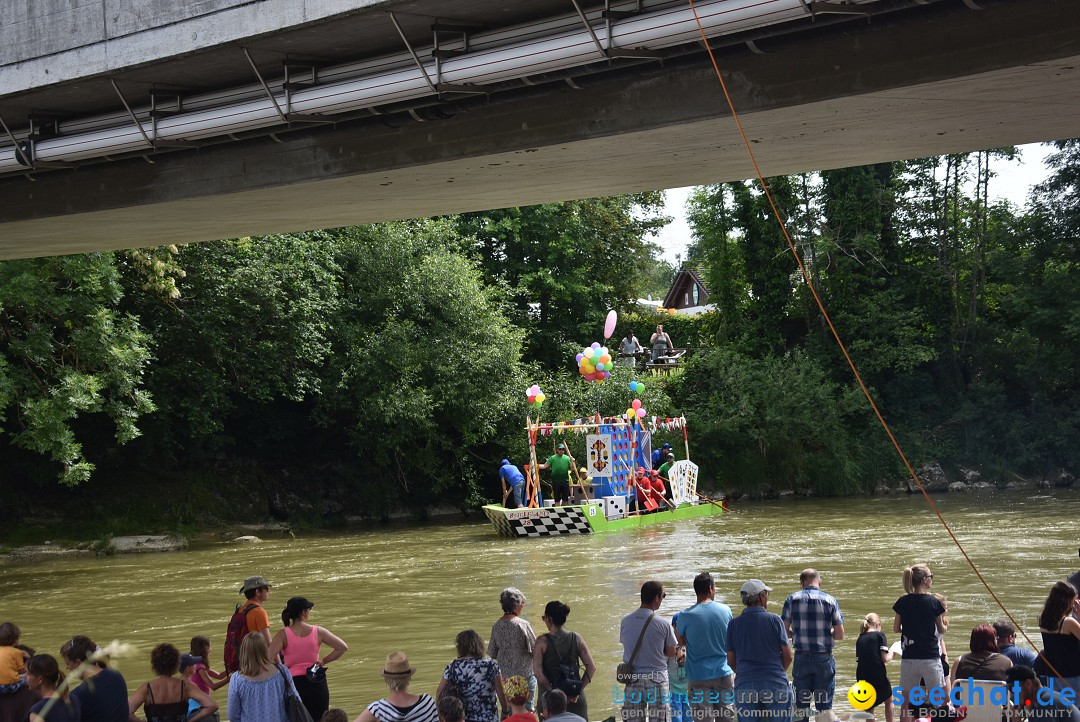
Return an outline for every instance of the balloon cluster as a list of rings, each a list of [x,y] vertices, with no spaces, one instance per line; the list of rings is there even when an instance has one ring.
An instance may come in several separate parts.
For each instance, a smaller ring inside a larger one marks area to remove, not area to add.
[[[601,382],[610,377],[610,372],[614,365],[613,361],[608,349],[595,341],[592,345],[576,355],[579,373],[584,376],[586,381],[592,381]]]
[[[642,406],[642,402],[638,399],[634,399],[631,404],[631,408],[626,409],[626,417],[629,419],[638,418],[640,419],[646,417],[646,411]]]
[[[629,388],[632,392],[639,393],[644,391],[645,387],[644,382],[632,381],[629,384]]]
[[[542,407],[543,402],[547,396],[543,393],[538,385],[535,384],[527,390],[528,403],[534,408],[538,410]]]

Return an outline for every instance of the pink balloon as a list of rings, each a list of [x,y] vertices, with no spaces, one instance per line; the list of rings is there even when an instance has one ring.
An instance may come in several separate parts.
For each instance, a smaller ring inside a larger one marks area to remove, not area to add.
[[[642,403],[640,399],[634,399],[631,405],[633,409],[638,410],[642,407]]]
[[[643,418],[646,414],[646,410],[642,408],[638,408],[636,411],[637,415],[639,418]]]
[[[607,315],[604,328],[604,338],[608,339],[613,335],[617,321],[617,314],[615,310],[610,310]]]

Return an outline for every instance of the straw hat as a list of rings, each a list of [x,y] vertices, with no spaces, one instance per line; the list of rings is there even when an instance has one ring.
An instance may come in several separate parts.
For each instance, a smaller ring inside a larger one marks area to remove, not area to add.
[[[400,678],[409,677],[413,675],[415,671],[411,666],[405,653],[401,651],[396,651],[387,656],[382,675],[389,678]]]

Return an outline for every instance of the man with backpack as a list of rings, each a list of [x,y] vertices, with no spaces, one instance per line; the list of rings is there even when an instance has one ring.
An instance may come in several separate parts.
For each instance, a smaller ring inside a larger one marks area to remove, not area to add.
[[[239,668],[239,652],[241,641],[250,633],[260,633],[265,636],[268,646],[271,641],[271,635],[269,629],[269,617],[263,605],[268,599],[271,586],[262,576],[253,576],[244,580],[240,593],[245,595],[246,600],[242,605],[238,605],[231,618],[227,630],[224,648],[224,665],[227,673],[231,674]]]

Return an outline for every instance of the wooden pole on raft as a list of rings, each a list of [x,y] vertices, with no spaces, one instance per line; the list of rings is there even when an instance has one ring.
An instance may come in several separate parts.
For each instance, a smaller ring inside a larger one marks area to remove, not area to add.
[[[537,431],[539,423],[534,426],[531,421],[531,418],[527,417],[527,426],[529,431],[530,461],[529,477],[527,487],[528,502],[527,507],[536,509],[539,505],[537,499],[537,495],[539,488],[539,470],[537,467],[536,446]]]
[[[705,500],[710,503],[719,507],[725,511],[730,511],[728,507],[722,502],[724,501],[718,502],[711,498],[701,494],[697,492],[695,492],[697,496]]]
[[[690,459],[688,443],[688,437],[685,417],[681,417],[683,434],[684,436],[684,442],[686,457],[684,457],[688,460]]]
[[[579,488],[586,501],[589,499],[589,495],[580,479],[577,463],[568,444],[566,450],[571,462],[570,491],[572,496],[575,485]]]

